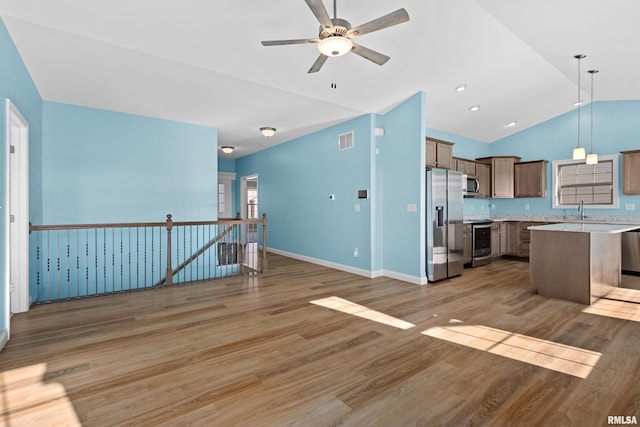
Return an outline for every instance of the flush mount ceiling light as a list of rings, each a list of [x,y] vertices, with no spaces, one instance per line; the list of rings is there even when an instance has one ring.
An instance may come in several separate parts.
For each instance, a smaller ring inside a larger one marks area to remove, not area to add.
[[[474,105],[468,108],[470,109],[467,110],[474,112],[479,110],[480,106],[478,105]]]
[[[231,146],[222,146],[221,149],[225,154],[230,154],[234,151],[235,147]]]
[[[594,88],[593,90],[594,84],[594,74],[599,72],[596,70],[589,70],[588,72],[591,76],[591,91],[590,114],[590,128],[591,126],[590,133],[590,152],[586,159],[586,163],[591,165],[598,164],[598,156],[593,150],[593,124],[594,120],[593,118]]]
[[[268,138],[272,137],[275,133],[276,132],[276,128],[272,127],[261,127],[260,130],[263,135],[264,136]]]
[[[518,121],[511,121],[505,124],[506,127],[512,127],[516,126],[517,122]]]
[[[454,89],[458,92],[463,92],[467,87],[467,85],[465,84],[461,84],[459,85]]]
[[[577,133],[577,146],[573,149],[572,160],[580,160],[585,159],[586,155],[585,148],[580,146],[580,131],[581,123],[580,119],[581,103],[581,77],[580,68],[581,60],[587,56],[582,54],[578,54],[573,56],[578,60],[578,93],[577,100],[575,104],[578,108],[577,113],[578,128]]]
[[[353,46],[353,42],[349,38],[342,36],[331,36],[326,38],[325,38],[318,43],[318,49],[323,55],[333,57],[341,56],[347,53],[351,50]]]

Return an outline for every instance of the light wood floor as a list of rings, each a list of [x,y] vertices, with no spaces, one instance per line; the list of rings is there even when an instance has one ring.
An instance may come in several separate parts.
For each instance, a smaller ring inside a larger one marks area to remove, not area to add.
[[[463,276],[423,287],[384,278],[372,280],[270,254],[270,272],[259,277],[239,278],[39,306],[12,318],[12,338],[0,355],[0,423],[9,426],[83,425],[154,426],[162,425],[245,426],[415,426],[460,425],[591,426],[607,425],[609,415],[640,416],[640,311],[637,303],[611,300],[596,313],[585,312],[582,305],[540,297],[528,289],[528,263],[506,259],[477,269],[466,269]],[[639,289],[640,278],[625,275],[625,285]]]

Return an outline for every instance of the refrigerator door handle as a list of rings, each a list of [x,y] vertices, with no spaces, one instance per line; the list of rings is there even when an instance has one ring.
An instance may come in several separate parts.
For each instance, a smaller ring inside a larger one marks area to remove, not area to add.
[[[440,227],[444,226],[444,207],[442,206],[437,206],[435,207],[436,211],[436,226]]]

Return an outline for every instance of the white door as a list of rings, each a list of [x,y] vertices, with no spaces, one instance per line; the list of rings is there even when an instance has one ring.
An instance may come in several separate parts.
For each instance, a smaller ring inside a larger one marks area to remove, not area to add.
[[[9,151],[8,156],[8,207],[5,219],[8,223],[9,233],[9,249],[8,253],[9,277],[9,288],[10,314],[29,310],[28,244],[29,220],[28,187],[28,123],[14,104],[7,100],[7,136]]]

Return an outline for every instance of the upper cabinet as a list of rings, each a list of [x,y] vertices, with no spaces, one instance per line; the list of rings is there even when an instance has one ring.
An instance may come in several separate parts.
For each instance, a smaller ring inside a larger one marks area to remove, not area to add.
[[[634,150],[621,152],[623,159],[623,194],[628,195],[640,195],[640,150]]]
[[[487,164],[481,163],[476,163],[475,167],[476,171],[476,176],[479,182],[479,190],[476,198],[489,198],[491,195],[491,166]]]
[[[546,197],[547,179],[547,160],[537,160],[539,161],[518,162],[514,164],[514,194],[516,198],[537,197]]]
[[[426,167],[434,167],[448,169],[454,169],[453,152],[453,145],[455,144],[449,142],[427,137],[426,140]]]
[[[475,176],[476,174],[476,162],[470,160],[459,158],[454,158],[455,170],[459,171],[465,174]]]
[[[490,198],[514,198],[514,164],[520,161],[520,157],[514,156],[497,156],[475,159],[479,162],[491,165],[491,189]]]

